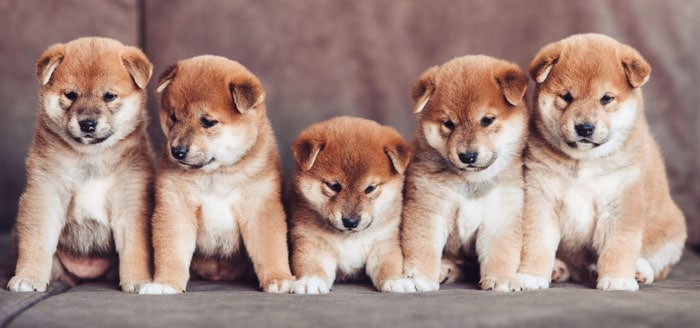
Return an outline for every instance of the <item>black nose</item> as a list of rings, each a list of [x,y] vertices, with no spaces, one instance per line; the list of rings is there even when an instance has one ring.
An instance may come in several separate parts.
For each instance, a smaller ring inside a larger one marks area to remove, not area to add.
[[[358,218],[342,218],[342,222],[344,227],[351,229],[355,228],[359,225],[360,219]]]
[[[465,153],[459,153],[458,158],[459,156],[460,161],[464,163],[465,164],[471,164],[475,163],[478,157],[478,152],[467,152]]]
[[[180,160],[184,159],[187,155],[188,151],[188,148],[181,146],[177,146],[175,147],[171,147],[171,153],[174,158]]]
[[[589,123],[585,123],[583,124],[579,124],[575,125],[575,129],[578,135],[582,137],[589,137],[593,134],[595,130],[595,126],[593,124]]]
[[[97,121],[93,119],[85,119],[78,122],[80,127],[81,131],[86,133],[93,132],[95,131],[97,123]]]

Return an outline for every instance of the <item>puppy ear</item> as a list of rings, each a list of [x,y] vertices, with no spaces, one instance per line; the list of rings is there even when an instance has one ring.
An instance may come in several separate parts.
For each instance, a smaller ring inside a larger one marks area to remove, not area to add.
[[[519,104],[522,100],[526,92],[528,83],[528,77],[518,66],[513,65],[496,74],[496,79],[503,94],[508,103],[514,106]]]
[[[623,68],[629,83],[634,88],[638,88],[645,84],[649,79],[651,71],[651,66],[641,55],[638,51],[629,46],[623,45],[621,53],[621,60]]]
[[[125,51],[122,54],[122,61],[133,80],[140,89],[145,89],[152,75],[153,70],[153,66],[144,53],[140,49],[133,47],[127,47]]]
[[[50,47],[42,54],[38,60],[35,65],[36,71],[41,85],[46,85],[50,80],[56,68],[61,62],[65,55],[65,44],[55,44]]]
[[[242,113],[246,112],[249,110],[257,108],[264,103],[266,93],[260,81],[254,78],[246,78],[239,81],[234,81],[229,84],[229,88],[233,96],[234,102],[238,111]]]
[[[414,103],[414,113],[418,113],[422,111],[435,91],[435,80],[436,74],[439,68],[438,66],[433,66],[425,71],[419,78],[415,83],[412,89],[412,99]]]
[[[158,85],[156,89],[156,92],[160,93],[161,92],[167,87],[174,78],[177,72],[177,64],[173,64],[173,65],[168,66],[161,74],[159,78]]]
[[[543,83],[547,78],[554,64],[555,65],[559,58],[561,53],[561,45],[558,43],[552,43],[542,48],[531,62],[529,66],[529,72],[532,79],[538,84]]]
[[[399,174],[404,174],[410,159],[410,149],[403,140],[400,140],[393,145],[385,147],[384,150],[385,153],[389,158],[395,171]]]
[[[308,139],[299,139],[294,145],[292,151],[293,151],[293,155],[297,163],[302,170],[306,171],[312,168],[320,152],[324,149],[325,145],[324,143],[318,140]]]

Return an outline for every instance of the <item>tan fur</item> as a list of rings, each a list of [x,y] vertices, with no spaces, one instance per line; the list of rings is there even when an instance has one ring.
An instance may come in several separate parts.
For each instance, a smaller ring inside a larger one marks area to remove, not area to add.
[[[556,254],[579,271],[597,260],[598,288],[605,290],[638,290],[637,281],[647,283],[662,278],[667,267],[679,261],[686,235],[685,221],[682,213],[671,199],[662,156],[649,130],[644,114],[641,87],[648,79],[651,68],[637,51],[608,37],[594,34],[572,36],[546,46],[536,55],[530,66],[530,74],[537,84],[534,96],[535,111],[526,160],[526,199],[523,259],[520,271],[527,288],[546,288],[549,284]],[[584,143],[575,126],[586,123],[594,124],[595,130]]]
[[[201,278],[234,280],[245,271],[244,265],[251,262],[262,289],[267,292],[288,292],[294,278],[291,274],[288,259],[285,214],[281,201],[281,178],[280,159],[275,139],[264,105],[265,92],[259,80],[241,64],[222,57],[200,56],[181,61],[167,69],[161,77],[158,89],[163,92],[160,111],[161,125],[166,137],[165,149],[157,171],[155,212],[152,220],[155,264],[154,284],[147,286],[141,293],[167,293],[184,292],[190,276],[190,269]],[[188,148],[187,157],[177,160],[171,150],[174,146]]]
[[[521,219],[523,199],[522,152],[525,143],[528,113],[524,96],[527,86],[527,77],[517,65],[485,56],[464,56],[429,69],[419,78],[413,90],[418,126],[413,145],[414,154],[408,168],[403,212],[402,245],[405,257],[405,273],[414,279],[419,291],[438,290],[440,278],[450,280],[450,275],[444,272],[441,277],[441,256],[459,259],[476,252],[480,263],[481,287],[488,290],[513,291],[522,289],[515,275],[520,260],[521,234]],[[468,152],[478,152],[478,156],[470,168],[459,156]],[[482,126],[483,117],[495,118],[490,125]]]
[[[151,193],[154,161],[146,131],[147,119],[145,107],[146,93],[144,88],[151,76],[152,65],[139,49],[123,45],[115,40],[103,38],[80,38],[65,44],[52,45],[38,60],[36,67],[40,84],[40,107],[33,140],[26,163],[27,185],[21,198],[15,231],[19,256],[15,275],[8,284],[9,289],[15,291],[44,291],[50,279],[60,279],[72,284],[82,279],[102,278],[119,256],[119,285],[125,291],[136,292],[141,285],[150,281],[150,249],[147,220],[151,212]],[[97,124],[93,133],[82,133],[78,121],[95,118]],[[116,99],[107,102],[105,93],[116,95]]]
[[[378,290],[394,292],[416,291],[409,279],[403,279],[402,271],[403,259],[399,243],[399,229],[404,172],[409,156],[409,151],[402,136],[394,129],[361,118],[339,117],[310,126],[300,134],[292,148],[298,165],[294,173],[290,191],[291,215],[292,269],[299,279],[292,290],[296,293],[327,293],[335,281],[356,277],[365,271]],[[356,227],[344,225],[342,218],[360,218]]]

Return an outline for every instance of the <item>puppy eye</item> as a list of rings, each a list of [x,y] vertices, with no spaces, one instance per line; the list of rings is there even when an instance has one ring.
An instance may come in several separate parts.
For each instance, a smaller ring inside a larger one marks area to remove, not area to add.
[[[570,104],[574,99],[570,92],[567,92],[558,96],[568,104]]]
[[[486,116],[481,119],[480,123],[482,127],[486,127],[492,124],[495,119],[495,117],[490,117]]]
[[[116,100],[117,96],[118,95],[108,92],[103,95],[103,100],[108,103],[113,101]]]
[[[330,189],[336,193],[339,193],[342,189],[342,187],[340,183],[333,183],[325,182],[325,185]]]
[[[170,117],[170,120],[174,123],[178,121],[176,115],[173,113],[171,113],[169,119]]]
[[[214,126],[219,123],[218,121],[214,120],[210,120],[204,117],[203,117],[201,118],[200,119],[200,125],[205,128],[210,128]]]
[[[450,130],[453,130],[455,127],[455,125],[453,121],[448,119],[442,123],[444,127]]]
[[[70,91],[71,92],[67,92],[63,95],[67,98],[72,101],[75,101],[77,98],[77,93]]]
[[[364,194],[369,194],[376,190],[377,186],[375,185],[371,185],[367,187],[366,187],[364,191],[366,193]]]
[[[609,95],[605,94],[600,100],[600,102],[602,105],[606,105],[612,102],[615,98],[614,96]]]

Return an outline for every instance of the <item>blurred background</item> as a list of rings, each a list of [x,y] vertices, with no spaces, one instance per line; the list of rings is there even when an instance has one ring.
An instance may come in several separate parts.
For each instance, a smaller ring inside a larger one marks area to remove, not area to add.
[[[157,121],[158,97],[154,92],[157,77],[166,66],[182,59],[202,54],[222,55],[241,62],[260,78],[267,91],[267,108],[278,139],[286,173],[293,167],[290,148],[297,134],[310,124],[339,115],[361,116],[396,127],[408,139],[413,138],[414,122],[409,93],[411,85],[425,69],[455,57],[470,54],[484,54],[513,61],[525,69],[536,52],[544,45],[575,33],[593,32],[604,33],[638,49],[653,67],[650,81],[644,88],[647,117],[665,156],[674,198],[687,215],[691,245],[700,245],[700,117],[698,113],[700,64],[700,0],[614,0],[480,0],[458,1],[358,0],[348,1],[298,0],[293,1],[257,0],[121,0],[101,1],[79,0],[0,0],[0,155],[0,233],[9,231],[15,220],[18,199],[24,187],[24,161],[31,139],[37,105],[38,82],[33,64],[49,45],[69,41],[80,36],[105,36],[142,48],[154,64],[154,77],[149,86],[150,131],[155,148],[160,151],[163,138]]]

